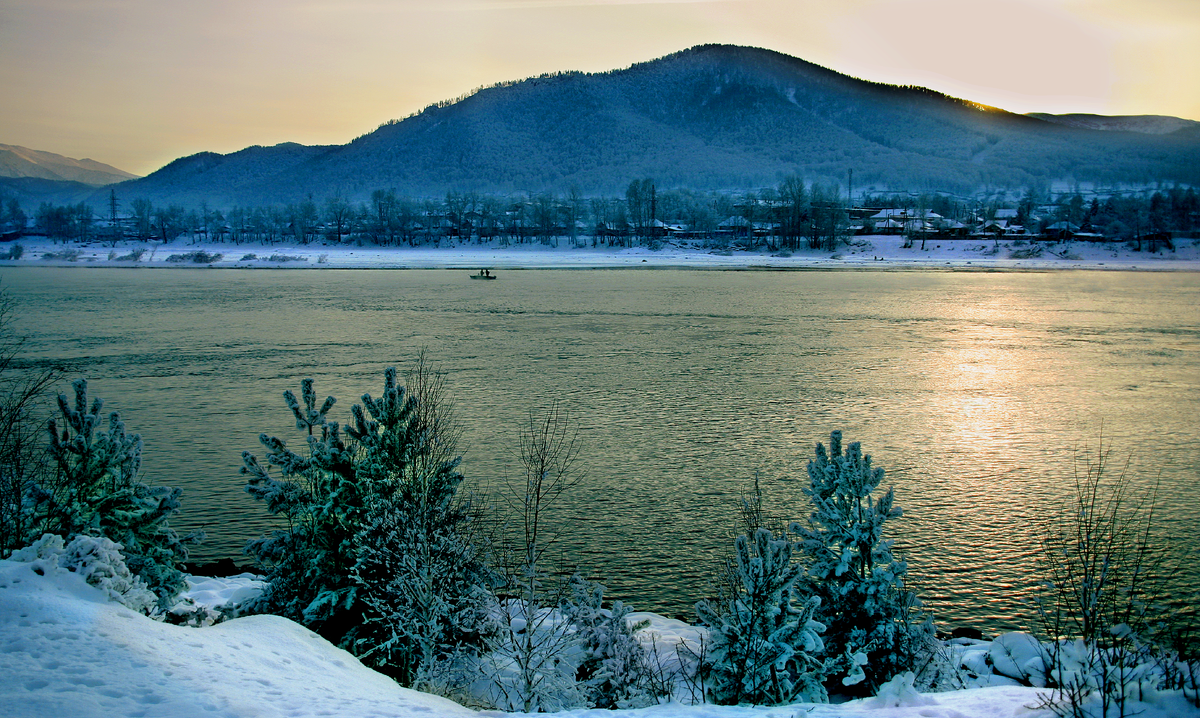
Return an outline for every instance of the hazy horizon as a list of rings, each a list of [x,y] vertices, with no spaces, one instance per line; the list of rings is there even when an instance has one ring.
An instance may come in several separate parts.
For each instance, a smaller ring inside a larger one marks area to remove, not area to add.
[[[599,72],[626,67],[704,43],[750,45],[792,55],[854,77],[893,84],[918,85],[1010,111],[1200,117],[1200,4],[1186,0],[993,0],[847,0],[836,5],[778,0],[452,0],[437,4],[406,0],[212,2],[196,7],[137,0],[0,0],[0,84],[9,105],[0,120],[0,142],[103,163],[144,176],[174,159],[201,151],[232,152],[249,146],[281,143],[342,144],[384,123],[485,85],[560,71]]]

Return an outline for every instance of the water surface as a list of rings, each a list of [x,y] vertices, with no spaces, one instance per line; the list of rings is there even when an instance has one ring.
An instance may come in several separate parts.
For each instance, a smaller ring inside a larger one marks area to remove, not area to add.
[[[876,458],[905,513],[890,532],[939,623],[1026,629],[1038,525],[1069,492],[1072,450],[1103,438],[1139,487],[1161,480],[1164,524],[1190,535],[1200,514],[1194,493],[1200,468],[1200,276],[1189,273],[738,272],[597,270],[511,271],[495,282],[472,282],[463,271],[277,271],[18,268],[4,272],[4,285],[21,303],[19,322],[32,361],[69,361],[145,441],[145,481],[184,487],[185,508],[176,525],[208,532],[197,558],[238,557],[244,540],[270,529],[265,512],[241,490],[240,451],[260,452],[259,432],[300,440],[280,395],[314,376],[319,394],[340,398],[332,414],[341,421],[362,392],[379,393],[386,365],[409,366],[422,348],[441,366],[466,431],[463,469],[470,480],[498,492],[517,473],[516,434],[529,412],[557,399],[579,422],[587,479],[555,510],[559,555],[607,583],[610,595],[645,609],[683,616],[706,593],[713,563],[727,552],[738,498],[758,471],[770,512],[799,520],[809,512],[801,491],[814,444],[837,428]]]

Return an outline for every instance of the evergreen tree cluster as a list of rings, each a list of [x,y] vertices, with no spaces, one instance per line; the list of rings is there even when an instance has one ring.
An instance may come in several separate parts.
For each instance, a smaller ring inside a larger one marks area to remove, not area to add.
[[[60,394],[58,398],[59,417],[48,422],[49,445],[48,450],[49,465],[41,472],[27,477],[16,497],[19,505],[4,516],[10,528],[19,527],[21,536],[9,536],[10,547],[24,546],[49,533],[69,542],[79,537],[105,539],[118,545],[128,569],[155,593],[159,609],[168,610],[185,584],[181,568],[188,555],[187,544],[200,541],[201,535],[180,536],[169,524],[169,518],[179,511],[182,489],[147,486],[140,478],[142,442],[140,435],[128,433],[117,412],[109,413],[104,431],[103,401],[95,398],[89,405],[86,379],[73,382],[74,402]]]
[[[697,614],[711,632],[709,694],[716,703],[781,704],[796,701],[824,702],[830,692],[874,691],[900,673],[913,670],[934,639],[931,619],[920,616],[920,600],[904,585],[907,565],[891,556],[891,541],[884,538],[884,523],[899,516],[892,490],[877,499],[874,495],[885,474],[852,442],[843,453],[841,431],[834,431],[828,451],[821,443],[808,467],[809,485],[805,491],[815,509],[806,522],[793,521],[785,531],[763,527],[762,497],[757,488],[742,510],[748,532],[736,538],[734,560],[728,567],[727,596],[719,602],[703,601],[696,605]]]
[[[419,683],[422,675],[453,652],[477,650],[488,629],[490,599],[489,574],[468,540],[468,513],[456,493],[462,479],[456,458],[446,458],[419,407],[419,399],[398,383],[396,369],[388,368],[379,398],[366,394],[351,409],[351,421],[344,427],[326,417],[336,400],[328,396],[319,406],[312,379],[303,381],[300,399],[288,390],[284,397],[308,443],[304,453],[293,452],[283,440],[263,434],[259,439],[267,450],[265,466],[250,452],[243,452],[243,473],[249,476],[248,492],[285,520],[287,527],[247,545],[247,552],[268,568],[268,583],[258,609],[293,618],[407,684]],[[278,468],[279,478],[268,470]]]

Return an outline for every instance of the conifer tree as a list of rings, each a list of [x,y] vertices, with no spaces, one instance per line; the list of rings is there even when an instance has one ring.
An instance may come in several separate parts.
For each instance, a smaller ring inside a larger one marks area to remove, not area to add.
[[[31,487],[29,502],[36,518],[32,523],[38,533],[58,534],[68,541],[80,535],[108,539],[121,545],[121,550],[130,571],[141,578],[158,598],[160,607],[168,609],[185,584],[180,567],[189,555],[185,544],[198,542],[200,535],[179,536],[168,524],[169,517],[179,511],[181,488],[150,487],[139,480],[143,444],[139,434],[129,434],[116,411],[108,415],[108,431],[100,431],[103,401],[95,398],[89,408],[86,379],[73,381],[74,405],[61,393],[58,400],[62,423],[53,418],[47,427],[50,438],[49,454],[56,470],[46,482]]]
[[[745,703],[775,705],[798,701],[826,703],[827,697],[823,684],[825,665],[817,657],[825,648],[820,634],[825,627],[813,618],[820,601],[816,595],[801,599],[796,586],[803,574],[803,568],[792,560],[793,543],[785,539],[775,539],[769,529],[759,528],[752,535],[741,535],[736,540],[736,576],[738,584],[724,606],[702,601],[696,604],[697,615],[710,631],[711,643],[708,694],[718,704],[733,705]]]
[[[282,440],[262,434],[259,441],[268,449],[266,467],[251,453],[243,452],[243,473],[250,475],[247,491],[265,502],[269,511],[286,519],[286,528],[249,543],[246,550],[268,568],[268,584],[257,608],[295,619],[409,685],[420,684],[434,665],[462,651],[475,652],[488,628],[491,596],[486,571],[469,539],[469,514],[457,494],[462,478],[447,442],[452,438],[444,417],[398,383],[396,369],[387,368],[381,397],[364,394],[351,411],[351,422],[344,428],[326,417],[336,400],[329,396],[319,407],[311,378],[302,382],[301,400],[285,391],[285,400],[307,440],[307,456],[292,452]],[[277,466],[282,476],[274,478],[267,466]]]
[[[633,634],[648,625],[648,620],[631,627],[627,618],[632,609],[617,600],[607,609],[602,608],[604,586],[574,574],[569,587],[570,595],[560,606],[560,611],[574,628],[576,638],[585,654],[576,673],[583,687],[586,702],[591,708],[620,709],[645,707],[654,703],[654,697],[648,686],[649,680],[645,651]]]
[[[906,563],[893,557],[890,540],[883,538],[884,523],[902,514],[894,504],[894,492],[891,488],[881,497],[873,495],[885,476],[882,468],[872,466],[871,456],[863,454],[859,442],[850,443],[843,454],[841,431],[833,431],[828,451],[818,442],[815,459],[808,463],[809,487],[805,491],[815,507],[807,526],[794,521],[788,530],[796,534],[807,565],[800,585],[822,599],[816,617],[828,627],[825,636],[827,655],[841,664],[831,677],[840,678],[843,685],[852,685],[866,680],[864,686],[873,690],[899,673],[912,668],[916,656],[932,632],[931,624],[918,622],[919,599],[905,587]]]

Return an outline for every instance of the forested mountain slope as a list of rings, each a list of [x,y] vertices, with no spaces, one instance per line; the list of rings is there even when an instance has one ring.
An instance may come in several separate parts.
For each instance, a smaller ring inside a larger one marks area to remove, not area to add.
[[[661,188],[736,189],[774,185],[793,172],[811,180],[841,180],[853,169],[855,187],[972,191],[985,186],[1018,187],[1061,179],[1107,183],[1200,182],[1200,135],[1192,122],[1176,132],[1157,134],[1093,129],[989,108],[924,89],[864,82],[770,50],[729,46],[701,46],[625,69],[597,74],[561,73],[490,87],[454,103],[441,103],[340,146],[308,147],[293,144],[251,148],[227,155],[204,153],[176,161],[145,178],[120,185],[118,192],[128,197],[214,206],[291,202],[307,196],[365,198],[374,190],[393,188],[404,194],[438,196],[450,190],[491,192],[566,191],[573,186],[584,193],[620,193],[633,178],[652,177]]]

